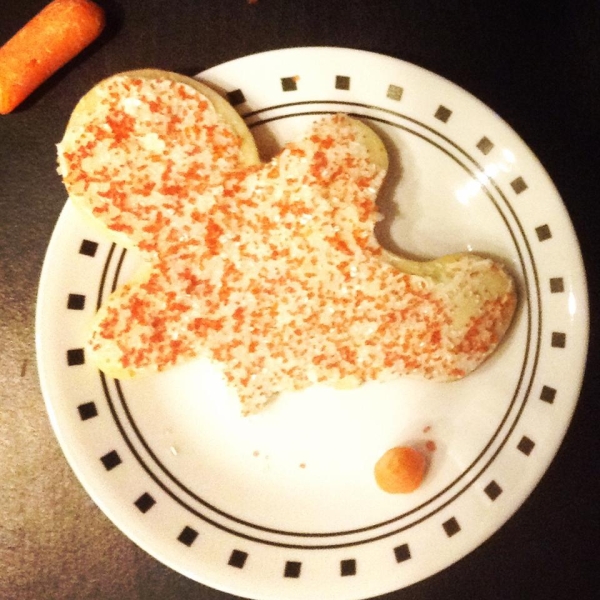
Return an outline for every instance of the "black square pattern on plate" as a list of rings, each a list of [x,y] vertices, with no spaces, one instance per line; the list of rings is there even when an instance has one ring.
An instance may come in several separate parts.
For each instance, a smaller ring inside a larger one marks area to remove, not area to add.
[[[285,565],[284,573],[284,577],[289,578],[299,578],[301,570],[301,562],[293,561],[287,561]]]
[[[566,344],[566,334],[561,332],[552,332],[551,343],[552,347],[559,348],[565,348]]]
[[[520,194],[527,189],[527,185],[522,177],[517,177],[517,178],[513,180],[510,184],[513,190],[516,194]]]
[[[81,365],[85,363],[85,357],[83,348],[79,348],[75,349],[71,349],[67,350],[67,362],[68,366],[74,366]]]
[[[560,293],[564,292],[564,282],[563,278],[557,277],[555,278],[551,278],[550,281],[550,289],[551,293]]]
[[[227,99],[232,106],[236,106],[245,103],[246,99],[241,89],[237,89],[231,91],[226,94]]]
[[[356,575],[356,559],[347,559],[340,562],[340,572],[341,576],[352,576]]]
[[[540,394],[540,399],[545,402],[552,404],[554,402],[556,395],[556,389],[548,386],[544,385]]]
[[[297,90],[297,78],[295,77],[282,77],[281,80],[282,89],[284,92]]]
[[[396,561],[400,563],[410,559],[411,555],[410,550],[408,544],[403,544],[394,548],[394,553]]]
[[[481,139],[477,144],[477,148],[485,155],[489,154],[489,152],[493,149],[494,145],[488,138],[484,136]]]
[[[122,461],[118,453],[114,450],[101,457],[101,461],[108,472],[113,469],[122,463]]]
[[[70,310],[83,310],[85,307],[85,295],[77,294],[69,294],[67,304],[67,308]]]
[[[443,523],[442,526],[448,537],[451,537],[458,533],[461,529],[456,518],[452,517]]]
[[[180,542],[186,546],[190,547],[194,542],[198,536],[198,532],[189,526],[185,526],[177,538],[179,542]]]
[[[94,402],[89,402],[81,404],[77,407],[81,420],[84,421],[95,417],[98,415],[97,408]]]
[[[496,481],[492,480],[484,489],[484,491],[489,498],[493,501],[496,500],[503,490]]]
[[[545,241],[553,237],[552,236],[549,226],[546,224],[536,228],[536,234],[540,242]]]
[[[80,246],[79,253],[83,255],[88,255],[86,256],[94,257],[98,248],[98,243],[94,242],[90,240],[84,239]]]
[[[434,114],[435,118],[445,123],[447,123],[452,113],[452,111],[446,107],[442,105],[440,105]]]
[[[517,445],[517,449],[521,452],[527,456],[529,456],[534,448],[535,444],[529,437],[523,436]]]
[[[337,75],[335,81],[335,88],[338,89],[345,90],[349,90],[350,88],[350,77],[346,76]]]
[[[231,554],[228,563],[230,566],[242,569],[244,566],[248,557],[248,553],[237,549],[234,549]]]
[[[402,87],[391,84],[388,87],[388,88],[386,96],[391,99],[397,101],[401,100],[403,92],[403,88]]]
[[[139,512],[146,513],[156,504],[156,500],[148,493],[146,492],[140,496],[134,503],[136,507],[141,511]]]

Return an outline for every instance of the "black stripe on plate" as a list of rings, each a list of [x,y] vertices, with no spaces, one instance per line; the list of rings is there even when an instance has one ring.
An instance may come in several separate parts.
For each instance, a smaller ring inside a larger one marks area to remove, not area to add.
[[[447,123],[449,119],[452,114],[452,111],[446,107],[442,105],[440,105],[437,109],[434,115],[435,118],[445,123]]]
[[[564,282],[563,278],[560,277],[556,277],[549,280],[550,288],[551,293],[560,293],[564,292]]]
[[[527,189],[527,185],[523,178],[519,176],[510,183],[511,186],[513,190],[517,195],[520,194]]]
[[[389,98],[393,100],[400,101],[402,97],[403,93],[403,89],[402,87],[391,84],[388,87],[388,89],[386,94],[387,98]]]
[[[530,455],[535,445],[535,444],[528,436],[523,436],[517,445],[517,449],[525,455],[528,456]]]
[[[139,512],[146,513],[156,504],[156,500],[148,493],[146,492],[140,496],[134,503],[136,507],[141,511]]]
[[[335,87],[336,89],[345,90],[349,90],[350,88],[350,77],[346,76],[337,75],[335,81]]]
[[[451,537],[457,534],[461,529],[459,523],[454,516],[443,523],[442,526],[447,536]]]
[[[557,390],[551,387],[544,385],[541,391],[540,396],[541,400],[550,404],[554,402],[556,396]]]
[[[489,152],[493,149],[494,145],[485,135],[477,144],[476,147],[485,155],[489,154]]]
[[[85,307],[85,295],[77,294],[68,294],[67,308],[70,310],[83,310]]]
[[[237,549],[234,549],[232,552],[228,562],[228,565],[232,566],[236,568],[242,569],[244,566],[248,557],[248,553]]]
[[[343,577],[348,576],[352,576],[356,575],[357,570],[356,565],[356,559],[344,559],[346,560],[341,560],[340,565],[340,575]]]
[[[503,490],[496,481],[492,480],[484,489],[484,491],[489,498],[493,501],[496,500]]]
[[[81,404],[77,407],[81,420],[84,421],[96,417],[98,414],[96,404],[93,402],[89,402]]]
[[[100,459],[104,466],[107,471],[109,471],[113,469],[122,463],[122,460],[116,450],[112,450],[103,456]]]
[[[72,349],[67,350],[67,362],[68,366],[74,366],[81,365],[85,363],[85,356],[83,348],[78,348]]]
[[[227,99],[232,106],[236,106],[245,103],[246,99],[241,89],[237,89],[231,91],[226,94]]]
[[[190,547],[194,542],[199,535],[197,531],[189,526],[185,526],[179,535],[177,540],[186,546]]]
[[[281,79],[281,83],[282,89],[284,92],[293,91],[297,90],[297,78],[295,77],[284,77],[282,78]]]
[[[540,226],[535,229],[537,237],[540,242],[545,241],[551,238],[552,238],[552,234],[548,225],[546,224],[541,226]]]
[[[300,576],[302,563],[295,561],[287,561],[285,565],[284,573],[284,577],[289,578],[299,578]]]
[[[90,240],[84,239],[81,244],[79,250],[79,254],[85,255],[87,256],[94,257],[98,248],[98,243]]]
[[[408,544],[405,543],[394,548],[394,553],[396,562],[400,563],[410,559],[411,555],[410,550]]]

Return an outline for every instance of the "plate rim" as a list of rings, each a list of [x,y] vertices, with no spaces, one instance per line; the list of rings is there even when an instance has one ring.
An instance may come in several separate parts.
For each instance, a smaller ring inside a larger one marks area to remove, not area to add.
[[[581,278],[578,284],[582,287],[579,310],[579,318],[584,320],[583,327],[585,332],[581,354],[583,362],[579,375],[579,382],[572,394],[574,398],[568,417],[563,424],[562,431],[557,439],[556,447],[550,454],[548,460],[541,469],[535,469],[538,476],[535,482],[515,506],[490,533],[473,548],[468,550],[467,555],[501,528],[514,514],[533,492],[556,455],[571,423],[574,412],[577,406],[586,369],[586,361],[589,345],[589,295],[584,263],[577,235],[563,200],[550,177],[539,160],[526,143],[512,128],[507,122],[498,117],[501,128],[506,129],[519,140],[521,147],[537,165],[538,171],[544,174],[554,190],[559,201],[553,210],[562,208],[561,226],[570,226],[569,234],[576,243]],[[112,509],[93,493],[93,487],[82,476],[77,461],[64,446],[57,415],[48,394],[48,375],[41,351],[43,344],[41,332],[43,319],[44,285],[45,279],[49,277],[51,266],[47,262],[55,234],[54,231],[44,258],[36,305],[35,335],[38,369],[43,396],[53,429],[68,462],[88,494],[106,515],[116,524],[115,520],[111,515]],[[487,110],[493,113],[492,109],[468,91],[442,76],[436,73],[407,61],[382,54],[363,50],[342,48],[334,46],[302,46],[294,48],[287,48],[257,53],[224,62],[200,73],[196,76],[203,79],[213,71],[230,64],[275,54],[312,50],[340,53],[354,53],[371,56],[395,63],[400,63],[411,69],[417,69],[428,77],[433,76],[456,90]],[[143,539],[137,539],[117,525],[123,533],[150,554],[176,571],[198,581],[197,575],[184,573],[178,565],[170,564],[163,556],[159,556],[146,547]],[[237,590],[227,589],[211,583],[205,583],[225,592],[248,595],[248,591],[243,589]],[[55,227],[55,232],[67,211],[67,200]],[[248,116],[241,112],[242,117]]]

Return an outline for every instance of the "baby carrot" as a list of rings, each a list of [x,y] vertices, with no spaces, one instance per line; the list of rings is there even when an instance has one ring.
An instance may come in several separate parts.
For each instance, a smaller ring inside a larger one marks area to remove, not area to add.
[[[374,469],[375,479],[379,487],[383,490],[390,493],[408,493],[413,491],[419,487],[423,479],[426,468],[426,460],[422,453],[411,447],[396,447],[386,451],[377,462]]]
[[[90,0],[53,0],[0,48],[0,114],[7,114],[15,108],[41,84],[98,37],[105,24],[104,10]]]

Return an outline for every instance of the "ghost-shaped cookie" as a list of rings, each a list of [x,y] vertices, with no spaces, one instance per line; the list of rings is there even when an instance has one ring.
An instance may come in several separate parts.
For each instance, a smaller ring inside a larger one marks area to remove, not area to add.
[[[251,135],[235,111],[213,91],[188,78],[152,71],[119,74],[98,84],[79,104],[58,147],[60,171],[72,202],[99,225],[111,240],[138,251],[147,266],[110,296],[94,317],[86,350],[101,370],[118,379],[161,371],[199,357],[213,361],[239,396],[244,413],[254,412],[284,391],[300,390],[317,383],[343,387],[413,375],[440,381],[459,380],[481,364],[496,348],[510,324],[516,301],[513,281],[498,263],[476,255],[461,254],[430,262],[411,273],[402,260],[384,251],[375,240],[376,198],[387,169],[387,154],[381,141],[367,125],[339,113],[316,119],[302,138],[287,144],[269,163],[260,163]]]

